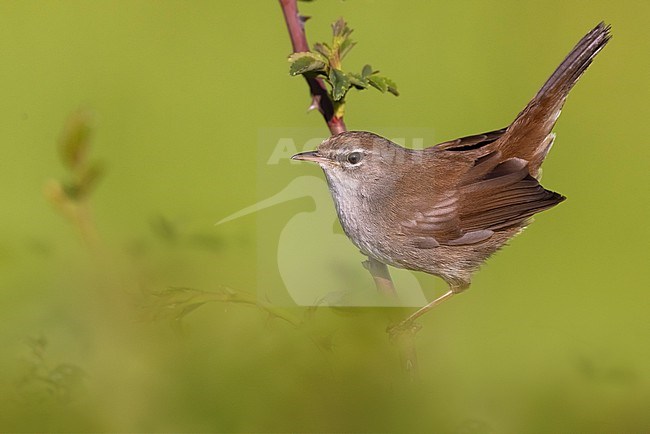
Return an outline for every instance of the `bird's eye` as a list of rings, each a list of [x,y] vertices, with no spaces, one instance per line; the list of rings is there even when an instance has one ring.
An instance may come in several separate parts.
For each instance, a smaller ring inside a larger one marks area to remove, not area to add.
[[[355,165],[359,163],[360,162],[362,158],[362,154],[359,152],[352,152],[347,155],[347,161],[351,164]]]

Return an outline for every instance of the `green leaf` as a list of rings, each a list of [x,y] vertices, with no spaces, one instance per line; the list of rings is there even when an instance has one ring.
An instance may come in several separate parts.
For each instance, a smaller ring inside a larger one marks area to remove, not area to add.
[[[326,58],[329,58],[331,55],[331,49],[328,44],[324,43],[315,43],[313,47],[314,51],[318,52]]]
[[[347,54],[356,44],[357,43],[352,40],[353,39],[347,38],[341,42],[339,49],[339,59],[343,59]]]
[[[335,39],[340,37],[344,37],[349,36],[349,35],[352,31],[347,25],[345,21],[341,16],[339,19],[332,24],[333,35]]]
[[[78,193],[80,198],[88,196],[96,186],[98,182],[104,174],[104,167],[102,163],[98,162],[94,162],[85,167],[84,169],[80,174],[78,183],[79,189]]]
[[[367,64],[362,68],[361,73],[343,73],[340,60],[357,44],[350,37],[352,31],[342,17],[331,24],[333,36],[331,44],[323,43],[314,44],[312,52],[293,53],[289,58],[291,75],[305,74],[309,73],[316,74],[323,74],[330,88],[330,96],[334,105],[335,116],[342,117],[345,106],[345,97],[351,87],[361,90],[366,89],[371,86],[384,93],[388,92],[398,96],[397,85],[387,77],[378,75],[378,71],[372,69],[371,65]]]
[[[331,65],[337,68],[340,63],[340,60],[352,49],[355,44],[350,38],[352,31],[347,25],[347,24],[341,17],[337,21],[332,24],[333,35],[332,46],[332,53],[329,57],[330,59],[336,59],[337,64]]]
[[[361,74],[363,78],[366,78],[374,73],[373,72],[371,65],[367,64],[363,67]]]
[[[67,200],[77,201],[82,198],[81,197],[79,186],[75,184],[67,182],[66,183],[62,185],[64,194],[65,194]]]
[[[386,92],[388,87],[385,81],[381,76],[372,75],[368,77],[368,81],[370,85],[374,87],[384,93]]]
[[[89,150],[90,140],[92,131],[91,122],[91,113],[81,110],[74,114],[69,118],[60,143],[60,151],[62,160],[66,167],[73,170],[79,167],[83,162]]]
[[[396,84],[387,77],[374,74],[367,78],[370,85],[374,87],[384,93],[387,91],[397,96],[399,95]]]
[[[76,180],[65,185],[64,186],[64,192],[69,199],[76,201],[80,201],[87,198],[96,186],[104,173],[104,166],[99,162],[94,162],[79,169],[79,172]]]
[[[332,69],[330,72],[329,79],[332,86],[332,97],[334,101],[338,101],[342,100],[347,92],[351,85],[350,78],[346,74],[341,71],[337,69]]]
[[[307,72],[325,72],[328,62],[321,54],[310,52],[301,52],[295,53],[289,56],[288,60],[291,64],[289,74],[294,76],[299,74],[303,74]]]
[[[396,83],[390,79],[386,77],[385,79],[387,83],[387,88],[388,92],[396,96],[399,96],[399,92],[398,92]]]
[[[353,86],[358,89],[366,89],[368,86],[368,80],[364,77],[362,75],[355,73],[347,73],[347,75],[352,85]]]

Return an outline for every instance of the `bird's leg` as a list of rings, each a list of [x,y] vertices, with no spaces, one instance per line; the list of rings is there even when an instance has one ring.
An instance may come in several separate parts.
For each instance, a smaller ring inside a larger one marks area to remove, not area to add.
[[[456,293],[454,290],[451,289],[445,293],[419,309],[408,317],[399,323],[397,327],[403,327],[408,325],[414,322],[418,318],[426,313],[436,306],[448,299]]]
[[[422,307],[402,321],[397,324],[392,326],[387,329],[387,332],[392,336],[400,332],[408,330],[416,332],[418,331],[420,327],[414,324],[414,321],[435,307],[451,297],[455,294],[462,292],[469,285],[461,285],[459,286],[451,285],[449,290],[426,305]]]
[[[386,264],[382,263],[371,257],[367,257],[369,258],[361,264],[369,271],[373,278],[378,292],[386,296],[396,298],[397,294],[392,280]]]

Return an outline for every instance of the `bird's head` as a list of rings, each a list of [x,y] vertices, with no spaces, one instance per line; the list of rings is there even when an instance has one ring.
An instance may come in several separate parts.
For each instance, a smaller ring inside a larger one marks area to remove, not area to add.
[[[398,171],[395,166],[405,163],[410,151],[380,136],[369,132],[357,131],[352,131],[339,134],[323,141],[315,151],[302,152],[291,157],[294,160],[309,161],[318,163],[325,173],[332,188],[336,190],[355,190],[360,193],[371,187],[384,185],[392,179]]]

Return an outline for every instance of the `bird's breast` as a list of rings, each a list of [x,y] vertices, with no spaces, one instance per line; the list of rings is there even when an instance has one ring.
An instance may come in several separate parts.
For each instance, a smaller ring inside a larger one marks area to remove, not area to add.
[[[339,189],[330,188],[339,220],[345,233],[355,246],[365,254],[385,263],[391,264],[395,261],[387,255],[388,236],[390,231],[383,219],[386,215],[378,210],[376,199],[361,192],[343,192]]]

